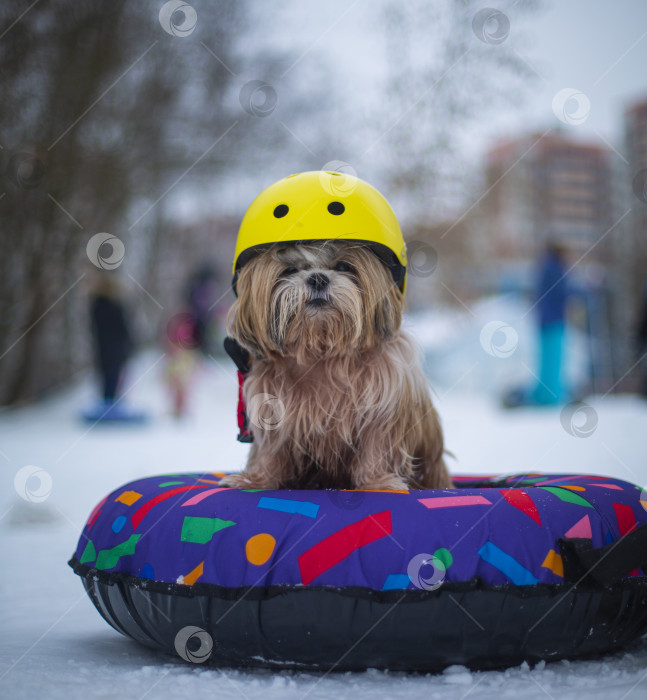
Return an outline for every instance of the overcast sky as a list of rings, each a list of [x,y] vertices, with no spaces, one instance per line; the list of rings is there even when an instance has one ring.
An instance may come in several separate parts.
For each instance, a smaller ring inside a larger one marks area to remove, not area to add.
[[[540,0],[537,12],[519,12],[519,3],[484,0],[481,6],[504,10],[510,21],[509,44],[538,76],[515,104],[489,110],[461,136],[467,166],[477,173],[481,167],[483,153],[498,139],[560,127],[576,139],[605,142],[623,154],[623,113],[629,105],[647,97],[647,0]],[[250,42],[287,49],[297,57],[286,73],[294,90],[315,80],[322,70],[333,76],[330,83],[331,99],[355,109],[369,111],[381,108],[380,98],[388,68],[384,51],[385,32],[380,0],[277,0],[252,6],[257,18]],[[253,192],[288,173],[303,170],[316,145],[305,124],[293,125],[290,113],[282,110],[283,75],[276,83],[280,106],[271,117],[293,129],[304,150],[281,157],[258,173],[258,184],[246,182],[239,176],[224,184],[228,196],[223,198],[234,212],[245,209]],[[584,104],[585,118],[577,125],[560,123],[553,110],[554,95],[568,88],[582,92],[589,104]],[[373,164],[359,161],[352,163],[360,177],[373,178]],[[193,201],[187,209],[196,213],[199,207]],[[330,154],[315,167],[321,167],[332,158]],[[397,105],[404,113],[411,105]],[[266,76],[239,76],[239,80]],[[372,137],[358,133],[362,153],[361,139]],[[345,160],[343,151],[333,157]],[[441,4],[450,0],[427,0]],[[317,130],[316,120],[309,126]],[[329,144],[334,154],[336,143]],[[622,167],[621,155],[616,163]]]
[[[511,130],[544,129],[557,122],[552,110],[553,97],[561,89],[576,88],[590,99],[590,111],[586,121],[571,129],[576,137],[602,137],[616,145],[621,138],[622,114],[628,104],[640,97],[647,98],[647,0],[546,0],[539,11],[518,16],[514,8],[507,10],[511,24],[509,39],[519,54],[539,76],[525,104],[520,101],[518,109],[508,109],[488,115],[487,122],[478,126],[472,145],[481,151],[495,136],[510,134]],[[350,86],[361,86],[363,75],[369,83],[385,68],[377,59],[376,45],[384,41],[384,35],[372,10],[380,5],[373,0],[328,0],[324,3],[286,0],[280,10],[273,14],[270,32],[276,42],[300,48],[305,54],[292,70],[307,70],[307,63],[323,55],[347,77],[339,86],[342,91]],[[482,4],[497,9],[507,7],[493,0]]]
[[[639,98],[647,99],[647,2],[643,0],[553,0],[546,4],[547,10],[536,14],[527,25],[534,35],[532,44],[519,52],[534,68],[541,77],[527,105],[516,114],[498,115],[484,135],[504,132],[506,125],[514,125],[518,128],[532,127],[543,128],[555,121],[551,106],[554,94],[564,88],[580,89],[590,99],[590,113],[585,122],[571,128],[572,133],[593,138],[602,137],[615,145],[622,140],[622,116],[627,106]]]

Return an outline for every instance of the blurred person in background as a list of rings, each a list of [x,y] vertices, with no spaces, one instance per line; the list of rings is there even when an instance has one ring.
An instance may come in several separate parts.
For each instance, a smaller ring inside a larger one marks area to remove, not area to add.
[[[205,355],[211,354],[211,340],[210,333],[213,314],[213,307],[216,301],[216,274],[211,264],[203,264],[189,280],[186,298],[190,311],[194,319],[194,338],[196,346]]]
[[[196,320],[193,314],[188,312],[183,312],[175,315],[168,321],[166,328],[166,338],[165,347],[167,359],[165,376],[171,400],[173,417],[180,419],[186,415],[190,387],[198,365],[196,334]]]
[[[641,304],[642,304],[636,330],[636,349],[638,357],[638,365],[640,376],[639,392],[642,397],[647,398],[647,281],[646,279],[643,289]]]
[[[563,371],[565,352],[566,324],[566,312],[570,291],[565,248],[557,242],[551,241],[545,247],[539,266],[536,293],[536,309],[539,337],[539,380],[532,394],[532,403],[547,405],[559,404],[569,399],[569,392],[564,383]]]
[[[132,338],[127,318],[122,286],[118,278],[111,272],[98,273],[90,291],[90,309],[91,331],[93,339],[95,362],[99,376],[104,410],[108,412],[115,403],[119,394],[124,367],[132,351]]]

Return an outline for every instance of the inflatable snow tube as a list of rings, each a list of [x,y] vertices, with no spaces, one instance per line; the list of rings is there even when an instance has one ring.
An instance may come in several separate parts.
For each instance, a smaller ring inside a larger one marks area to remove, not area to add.
[[[357,670],[369,668],[434,672],[456,663],[480,669],[544,660],[593,656],[620,648],[647,633],[647,494],[630,483],[600,476],[527,474],[514,476],[455,477],[458,489],[408,492],[316,491],[265,491],[218,488],[220,473],[166,475],[134,481],[109,494],[91,513],[70,563],[100,614],[117,630],[146,645],[175,654],[195,663],[321,670]]]

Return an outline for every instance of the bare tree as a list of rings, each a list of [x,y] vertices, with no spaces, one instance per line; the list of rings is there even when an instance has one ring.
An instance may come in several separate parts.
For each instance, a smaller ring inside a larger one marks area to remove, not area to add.
[[[300,148],[280,125],[265,119],[276,107],[277,93],[267,76],[282,74],[292,59],[288,54],[268,53],[244,43],[250,17],[244,0],[145,2],[86,0],[81,3],[36,3],[26,10],[21,0],[8,0],[0,5],[0,99],[3,106],[0,159],[0,406],[29,399],[62,382],[88,363],[84,284],[95,267],[117,268],[125,245],[126,263],[114,272],[130,276],[141,295],[151,332],[161,320],[172,260],[161,261],[179,247],[168,242],[179,231],[171,210],[176,194],[202,188],[217,214],[219,178],[232,177],[232,172],[269,161],[275,148]],[[285,82],[282,99],[299,116],[305,107]],[[93,236],[104,231],[111,239],[99,249]]]
[[[385,0],[382,17],[388,68],[386,93],[388,101],[380,127],[385,145],[382,155],[392,188],[410,220],[440,220],[454,212],[464,203],[468,189],[474,185],[473,162],[466,164],[459,152],[462,137],[471,126],[486,119],[493,109],[502,109],[519,103],[524,93],[534,82],[536,75],[516,50],[519,39],[519,22],[525,13],[536,8],[538,1],[497,3],[497,9],[483,7],[483,3],[473,0],[430,2],[420,0],[404,3]]]

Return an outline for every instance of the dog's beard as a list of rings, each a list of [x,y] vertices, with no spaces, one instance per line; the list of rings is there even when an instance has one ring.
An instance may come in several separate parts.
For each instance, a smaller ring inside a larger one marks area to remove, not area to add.
[[[361,292],[353,281],[338,274],[326,290],[318,292],[310,288],[299,279],[294,281],[283,279],[278,282],[272,296],[273,340],[288,354],[296,357],[297,361],[304,362],[308,356],[316,358],[337,353],[359,344],[363,330],[363,321]]]
[[[358,244],[331,242],[322,244],[296,245],[272,249],[251,260],[242,271],[238,282],[239,298],[231,311],[231,332],[240,342],[258,355],[269,356],[276,353],[293,357],[300,363],[373,347],[392,334],[400,325],[402,297],[385,265],[370,251]],[[321,275],[326,284],[312,285],[312,275]]]

